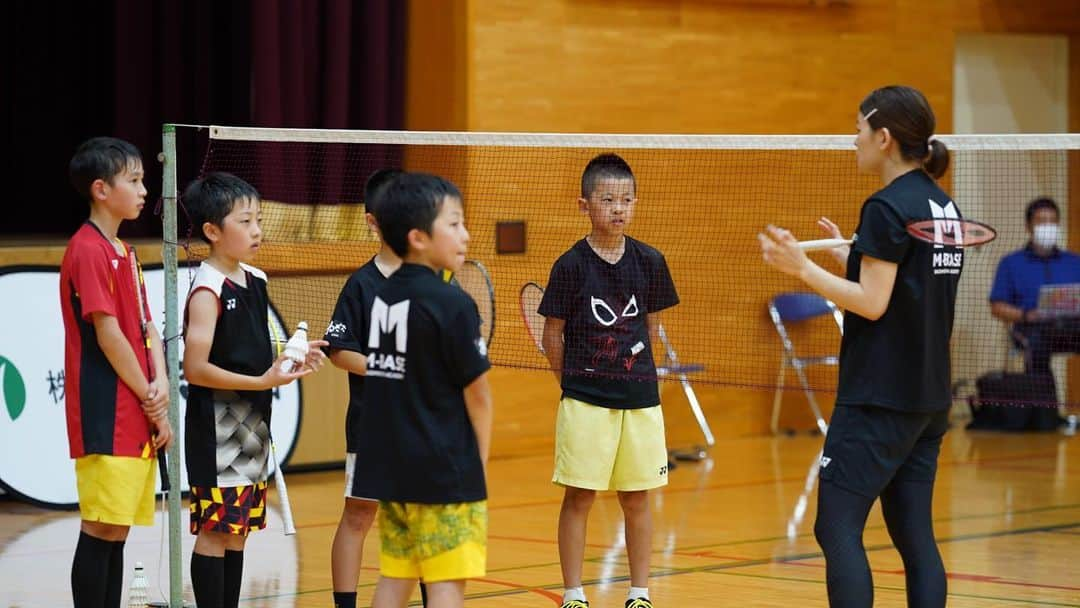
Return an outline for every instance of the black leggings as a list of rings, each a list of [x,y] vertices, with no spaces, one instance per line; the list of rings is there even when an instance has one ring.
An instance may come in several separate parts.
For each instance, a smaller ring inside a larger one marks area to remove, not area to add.
[[[874,501],[823,479],[819,483],[818,509],[814,532],[826,560],[826,577],[830,607],[835,608],[860,608],[873,606],[873,581],[862,538],[867,517]],[[944,567],[934,536],[931,515],[933,484],[929,482],[893,480],[880,495],[884,518],[891,538],[904,562],[908,605],[913,608],[940,608],[945,606],[947,586]]]

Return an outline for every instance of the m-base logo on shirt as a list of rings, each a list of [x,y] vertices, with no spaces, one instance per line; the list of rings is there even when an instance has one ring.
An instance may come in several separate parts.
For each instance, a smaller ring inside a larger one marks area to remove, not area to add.
[[[946,235],[951,235],[956,242],[963,243],[963,238],[959,215],[952,200],[943,206],[928,198],[931,215],[934,221],[934,251],[932,255],[932,267],[934,275],[951,274],[959,274],[963,265],[963,252],[961,246],[950,246],[954,250],[950,252],[936,251],[945,248],[944,239]]]
[[[368,346],[371,351],[367,365],[367,376],[373,376],[399,380],[403,379],[406,368],[406,352],[408,328],[408,317],[410,301],[408,299],[389,306],[376,295],[372,307]],[[401,354],[386,353],[382,347],[384,336],[393,335],[392,346],[394,351]]]

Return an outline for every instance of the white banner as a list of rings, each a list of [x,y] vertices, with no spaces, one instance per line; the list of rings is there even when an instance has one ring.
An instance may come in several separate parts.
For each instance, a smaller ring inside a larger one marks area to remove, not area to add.
[[[48,506],[71,506],[78,502],[73,461],[69,458],[64,399],[67,389],[64,380],[64,332],[59,300],[59,269],[27,269],[23,267],[0,268],[0,487],[28,500]],[[301,418],[300,384],[294,383],[274,390],[272,432],[280,457],[290,454],[296,442]],[[164,270],[147,268],[144,273],[154,324],[162,332],[164,324]],[[181,428],[173,430],[181,448],[187,385],[181,371],[180,413]],[[186,301],[190,279],[189,271],[181,267],[178,279],[178,301]],[[272,317],[278,336],[289,336],[276,312]],[[169,341],[169,347],[179,347],[181,361],[183,356],[183,341],[178,338]],[[186,469],[181,462],[181,488],[188,490]]]

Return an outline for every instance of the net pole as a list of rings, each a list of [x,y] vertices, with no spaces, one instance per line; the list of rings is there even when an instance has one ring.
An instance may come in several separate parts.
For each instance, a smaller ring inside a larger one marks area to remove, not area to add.
[[[174,431],[174,438],[168,449],[168,473],[171,489],[168,495],[169,585],[169,607],[174,608],[183,608],[183,598],[181,530],[180,444],[179,437],[180,422],[179,409],[179,347],[171,341],[178,336],[178,303],[177,210],[176,206],[178,197],[176,167],[177,159],[176,150],[175,125],[167,124],[163,126],[163,260],[165,288],[165,308],[164,343],[169,382],[170,400],[169,417],[170,425]]]

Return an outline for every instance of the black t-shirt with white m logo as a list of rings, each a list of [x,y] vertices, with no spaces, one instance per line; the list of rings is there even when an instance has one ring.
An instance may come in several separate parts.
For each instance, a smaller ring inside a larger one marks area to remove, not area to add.
[[[845,313],[841,351],[837,405],[874,405],[903,411],[926,412],[944,410],[951,405],[951,377],[949,344],[954,320],[954,308],[964,251],[962,247],[924,242],[909,235],[906,226],[913,221],[936,220],[943,235],[955,229],[955,220],[962,219],[959,209],[924,170],[917,169],[900,176],[865,202],[847,266],[846,279],[859,282],[863,256],[898,264],[896,279],[885,314],[874,322],[849,311]]]
[[[463,389],[490,368],[485,341],[480,336],[480,318],[475,302],[457,286],[448,284],[427,267],[405,263],[376,291],[368,324],[359,334],[369,355],[356,446],[357,462],[369,463],[355,472],[352,494],[381,500],[431,504],[448,504],[486,499],[486,485],[477,442],[465,405]]]
[[[379,289],[386,279],[372,258],[351,275],[343,287],[323,338],[330,344],[324,350],[346,350],[366,354],[368,337],[366,333],[375,292]],[[346,451],[352,453],[356,451],[359,430],[360,412],[362,408],[364,376],[348,372],[349,400],[346,416]]]
[[[564,356],[561,385],[564,395],[594,405],[615,409],[638,409],[659,404],[656,373],[647,322],[648,315],[676,305],[679,301],[666,261],[660,251],[626,236],[624,255],[613,265],[601,258],[583,238],[555,262],[539,310],[540,315],[564,320]]]

